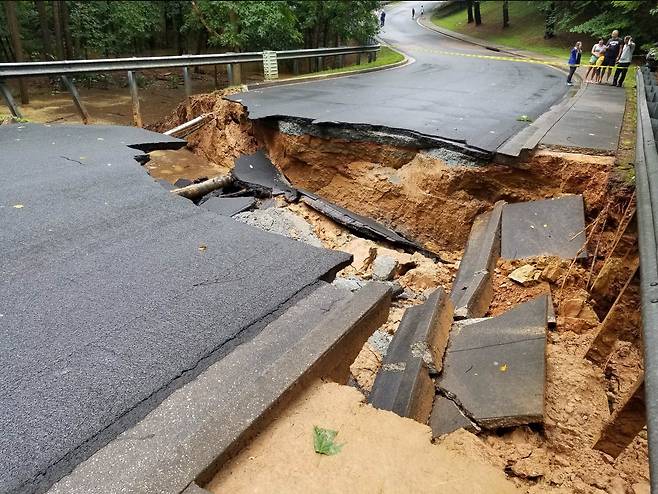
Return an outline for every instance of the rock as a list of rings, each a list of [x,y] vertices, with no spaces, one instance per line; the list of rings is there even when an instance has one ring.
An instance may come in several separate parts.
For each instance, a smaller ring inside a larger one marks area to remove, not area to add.
[[[387,284],[391,287],[392,295],[395,298],[402,298],[402,296],[405,291],[405,290],[402,286],[398,281],[388,281]]]
[[[577,318],[584,304],[584,300],[580,298],[576,298],[574,299],[568,299],[561,303],[559,307],[559,312],[561,316],[569,318]]]
[[[377,244],[372,241],[360,238],[355,238],[340,248],[340,250],[349,253],[353,255],[353,260],[352,265],[356,271],[357,274],[364,274],[368,271],[377,255]]]
[[[385,256],[377,256],[373,263],[373,280],[378,281],[387,281],[393,279],[398,266],[398,261],[391,257]]]
[[[386,354],[392,337],[384,331],[377,330],[368,338],[368,344],[383,358]]]
[[[533,479],[545,476],[548,471],[550,470],[548,458],[546,454],[543,450],[538,449],[533,451],[527,458],[523,458],[517,461],[511,466],[511,470],[516,476],[529,479]]]
[[[348,278],[336,277],[331,284],[339,288],[346,289],[352,292],[358,291],[358,290],[367,283],[365,281],[357,278],[351,277]]]
[[[547,265],[544,269],[541,274],[541,278],[551,283],[555,283],[566,273],[566,269],[562,265],[562,261],[558,260],[554,260]]]
[[[508,278],[524,286],[529,286],[535,283],[539,278],[541,272],[533,266],[529,264],[526,264],[516,269],[509,274]]]
[[[618,477],[614,477],[610,482],[607,488],[607,492],[610,494],[627,494],[628,490],[628,484],[622,479]]]
[[[354,362],[350,367],[351,372],[359,386],[363,389],[369,391],[372,389],[375,377],[381,365],[382,359],[381,355],[372,347],[368,341],[364,346]]]
[[[317,247],[322,247],[322,243],[313,232],[313,228],[307,221],[288,210],[284,208],[268,208],[270,209],[252,211],[239,213],[233,216],[236,220],[272,233],[274,233],[298,240]]]
[[[643,482],[639,482],[632,485],[632,493],[635,494],[650,494],[651,489],[650,488],[650,484],[645,481],[641,481]]]

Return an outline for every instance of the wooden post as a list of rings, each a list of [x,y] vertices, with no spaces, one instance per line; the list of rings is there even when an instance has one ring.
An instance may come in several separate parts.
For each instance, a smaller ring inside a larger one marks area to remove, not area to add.
[[[338,68],[342,68],[344,65],[344,55],[339,55],[337,64]]]
[[[321,57],[317,57],[317,71],[319,72],[323,70],[323,58]]]
[[[214,88],[215,90],[218,89],[219,85],[218,80],[218,70],[217,65],[215,65],[213,66],[214,72],[213,70],[214,78]]]
[[[4,2],[5,8],[6,20],[14,53],[15,62],[24,62],[24,57],[22,43],[16,9],[16,1],[12,0],[8,0]],[[21,100],[21,104],[29,104],[29,97],[26,83],[24,78],[19,78],[19,84]]]
[[[293,62],[293,73],[294,75],[298,75],[299,73],[299,61],[296,59],[294,59]]]
[[[132,101],[132,111],[133,121],[134,125],[141,128],[143,125],[140,109],[140,104],[138,92],[138,88],[136,80],[133,71],[127,71],[128,78],[128,82],[130,90]]]
[[[593,448],[604,452],[615,458],[632,442],[635,437],[646,425],[646,410],[644,392],[644,375],[643,373],[628,394],[625,402],[619,407],[615,411],[610,419],[604,427],[599,437]]]
[[[635,264],[630,275],[607,314],[604,320],[600,325],[585,357],[592,362],[598,365],[603,365],[612,351],[618,338],[617,331],[620,323],[619,316],[624,317],[617,310],[628,286],[634,277],[639,267],[639,262]]]
[[[62,82],[65,86],[71,95],[74,103],[80,114],[83,122],[86,125],[90,123],[90,118],[89,114],[86,109],[81,100],[78,92],[74,84],[64,75],[60,76]]]
[[[184,88],[186,97],[191,97],[192,93],[192,83],[189,70],[189,67],[183,67]]]
[[[14,99],[9,88],[2,79],[0,81],[0,91],[13,117],[18,118],[23,118],[19,108]]]
[[[361,53],[358,53],[357,56],[357,65],[361,65],[362,61],[361,60]]]

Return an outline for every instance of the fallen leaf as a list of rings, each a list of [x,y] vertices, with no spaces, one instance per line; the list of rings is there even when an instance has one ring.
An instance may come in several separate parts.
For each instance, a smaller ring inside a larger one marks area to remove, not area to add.
[[[499,370],[502,372],[506,372],[508,368],[507,364],[506,363],[499,366]]]
[[[198,249],[198,250],[203,252],[207,250],[207,245],[203,244],[201,244]]]
[[[17,204],[12,207],[16,209],[20,209],[24,208],[24,205],[20,204]]]
[[[339,431],[337,431],[326,429],[314,426],[313,430],[314,442],[314,449],[316,453],[326,455],[334,455],[340,452],[343,446],[335,443],[335,438]]]

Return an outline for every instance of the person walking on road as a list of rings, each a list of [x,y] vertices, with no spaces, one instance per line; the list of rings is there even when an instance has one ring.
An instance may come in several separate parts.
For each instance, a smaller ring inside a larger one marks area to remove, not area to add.
[[[412,7],[411,12],[412,16],[412,20],[416,19],[415,18],[415,8]]]
[[[582,44],[579,40],[572,49],[570,55],[568,63],[570,67],[569,72],[566,83],[567,85],[572,86],[572,78],[581,60],[582,48]]]
[[[597,72],[595,65],[599,57],[605,50],[605,44],[604,39],[600,38],[598,43],[593,46],[591,52],[591,56],[589,62],[589,66],[585,78],[585,82],[594,82],[595,77]],[[590,80],[590,73],[592,74],[592,78]]]
[[[625,36],[622,52],[617,64],[617,68],[614,75],[612,86],[622,87],[624,81],[630,64],[632,60],[635,44],[631,36]]]
[[[381,27],[384,27],[385,23],[385,19],[386,15],[385,11],[382,11],[380,15],[380,23]]]
[[[612,69],[616,64],[620,57],[621,53],[621,49],[623,45],[623,41],[619,38],[619,34],[618,30],[614,30],[611,34],[611,37],[606,45],[606,50],[605,55],[604,64],[607,68],[606,79],[607,84],[612,73]],[[606,68],[601,69],[605,72]]]

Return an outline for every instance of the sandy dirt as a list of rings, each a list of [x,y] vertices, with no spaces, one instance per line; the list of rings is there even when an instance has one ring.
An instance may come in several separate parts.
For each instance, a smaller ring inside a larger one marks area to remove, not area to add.
[[[432,445],[430,428],[387,411],[379,411],[364,403],[362,395],[352,388],[331,383],[313,385],[291,405],[284,415],[278,418],[233,460],[222,469],[206,488],[215,494],[227,493],[292,492],[361,493],[413,493],[444,492],[469,494],[478,493],[500,494],[518,492],[512,483],[505,479],[504,473],[476,455],[464,455],[469,451],[463,443],[469,444],[479,439],[468,437],[440,445]],[[319,455],[313,451],[313,426],[326,428],[338,431],[336,441],[344,446],[338,454],[331,456]],[[477,444],[470,449],[478,450]]]

